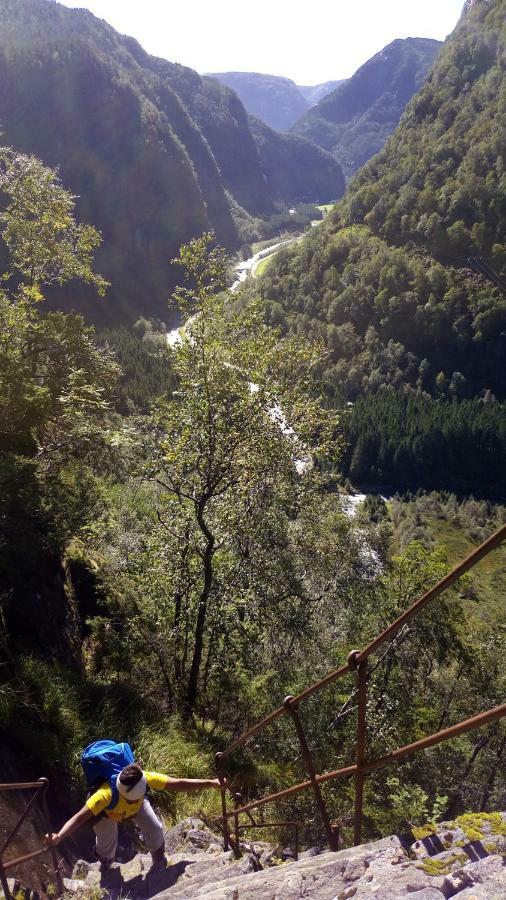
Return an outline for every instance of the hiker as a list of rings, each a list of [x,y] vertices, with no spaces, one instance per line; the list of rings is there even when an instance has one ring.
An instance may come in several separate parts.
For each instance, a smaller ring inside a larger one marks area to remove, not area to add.
[[[106,780],[89,796],[81,810],[66,822],[59,832],[45,835],[45,843],[49,846],[55,846],[75,832],[83,824],[91,821],[96,837],[95,853],[102,865],[102,870],[108,869],[114,861],[118,839],[118,823],[131,818],[140,827],[155,866],[165,864],[165,852],[163,827],[145,795],[148,787],[153,790],[165,790],[179,792],[188,792],[209,788],[220,788],[219,779],[197,779],[175,778],[149,771],[143,771],[139,764],[133,762],[124,767],[115,778],[115,787],[117,791],[117,801],[111,806],[114,794],[111,784]]]

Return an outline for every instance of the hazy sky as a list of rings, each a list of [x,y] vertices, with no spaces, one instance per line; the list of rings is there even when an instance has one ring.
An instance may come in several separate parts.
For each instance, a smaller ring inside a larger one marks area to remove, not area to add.
[[[350,76],[360,65],[394,39],[412,36],[442,39],[455,27],[465,0],[176,0],[63,0],[67,7],[85,7],[123,33],[135,36],[148,52],[191,67],[200,72],[251,71],[288,76],[300,84],[312,84]]]

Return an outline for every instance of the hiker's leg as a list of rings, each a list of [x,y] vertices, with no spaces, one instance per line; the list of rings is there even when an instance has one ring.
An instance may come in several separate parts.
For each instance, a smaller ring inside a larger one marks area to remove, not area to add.
[[[163,826],[153,810],[148,800],[144,799],[142,806],[134,819],[137,825],[141,828],[147,848],[151,851],[152,857],[154,862],[161,862],[164,858],[165,847],[164,842]]]
[[[96,838],[95,851],[98,858],[105,864],[110,864],[114,859],[118,841],[118,827],[116,822],[104,816],[94,823],[93,828]]]

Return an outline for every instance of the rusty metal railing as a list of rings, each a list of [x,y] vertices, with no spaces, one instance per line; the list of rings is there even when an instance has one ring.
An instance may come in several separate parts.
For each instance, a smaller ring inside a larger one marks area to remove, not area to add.
[[[307,789],[313,790],[330,849],[338,850],[338,835],[336,827],[331,823],[320,788],[323,783],[352,776],[355,780],[354,827],[354,844],[361,844],[364,779],[368,773],[417,752],[506,717],[506,703],[410,744],[402,746],[379,758],[368,760],[366,750],[368,661],[369,657],[423,609],[506,539],[506,525],[503,525],[434,586],[425,593],[363,649],[351,651],[345,664],[310,686],[296,696],[288,696],[279,707],[236,739],[224,750],[216,754],[215,761],[222,788],[222,815],[220,820],[224,837],[224,847],[228,849],[228,819],[234,816],[237,833],[239,815]],[[283,790],[227,811],[225,783],[225,760],[233,752],[285,714],[291,717],[298,739],[308,779]],[[317,774],[311,752],[307,742],[299,709],[300,703],[344,676],[355,672],[357,680],[358,711],[356,741],[356,760],[354,764],[323,774]]]
[[[0,848],[0,882],[4,892],[5,900],[13,900],[8,884],[6,871],[23,864],[46,853],[50,853],[52,860],[52,866],[56,882],[58,897],[65,891],[55,848],[51,846],[46,846],[16,858],[7,860],[3,859],[5,852],[17,834],[37,799],[40,799],[43,814],[48,832],[52,831],[47,801],[47,790],[49,786],[48,778],[41,778],[34,782],[0,784],[0,792],[9,791],[34,790],[32,795],[15,825],[8,834]]]

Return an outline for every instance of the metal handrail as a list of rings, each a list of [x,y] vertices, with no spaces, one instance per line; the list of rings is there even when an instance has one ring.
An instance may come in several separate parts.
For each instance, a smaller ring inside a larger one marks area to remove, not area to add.
[[[231,753],[285,714],[289,714],[293,720],[309,779],[229,812],[226,808],[225,790],[222,790],[222,812],[221,821],[226,845],[228,833],[227,819],[241,814],[301,791],[312,788],[318,805],[330,848],[337,849],[338,842],[335,828],[331,825],[320,789],[320,783],[349,776],[355,776],[354,845],[361,843],[362,824],[363,788],[365,775],[377,768],[388,765],[401,758],[503,718],[506,714],[506,704],[494,708],[428,736],[414,743],[398,748],[385,756],[372,760],[366,760],[366,711],[368,671],[368,658],[433,600],[441,594],[506,539],[506,523],[458,564],[440,581],[426,592],[363,649],[351,651],[346,664],[333,671],[295,696],[286,697],[283,704],[232,742],[222,751],[215,755],[216,766],[222,781],[224,773],[224,761]],[[301,702],[351,672],[357,672],[358,716],[356,748],[356,763],[322,775],[316,774],[298,709]]]
[[[0,791],[34,790],[33,794],[27,803],[24,810],[9,833],[0,849],[0,882],[4,892],[5,900],[13,900],[8,884],[6,871],[49,852],[52,858],[52,864],[57,886],[57,896],[61,896],[65,891],[56,853],[55,846],[43,847],[24,855],[5,861],[3,857],[5,852],[19,831],[23,823],[26,819],[36,800],[40,798],[43,813],[48,831],[51,832],[51,825],[47,800],[47,790],[49,786],[48,778],[41,778],[34,782],[12,783],[0,784]]]

